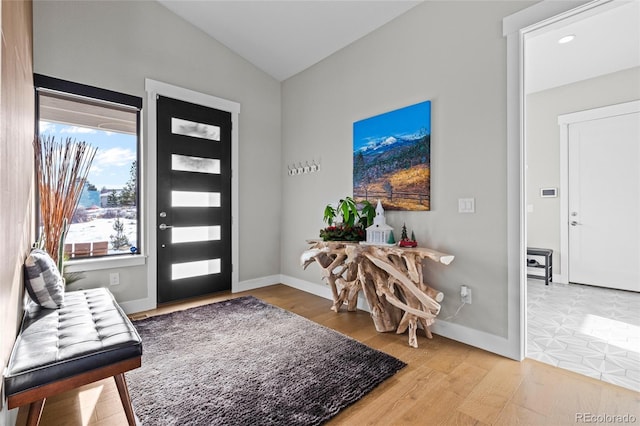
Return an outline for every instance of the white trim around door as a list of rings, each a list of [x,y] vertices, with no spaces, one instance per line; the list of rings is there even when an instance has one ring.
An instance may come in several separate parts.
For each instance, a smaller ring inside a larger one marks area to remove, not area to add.
[[[156,177],[157,171],[156,96],[160,95],[232,113],[232,138],[231,142],[232,170],[232,238],[232,292],[239,292],[239,225],[238,186],[239,122],[240,104],[236,102],[150,79],[145,79],[145,89],[147,96],[146,121],[147,143],[143,153],[145,160],[145,174],[147,181],[144,197],[146,204],[146,244],[148,257],[147,268],[147,297],[145,304],[151,306],[147,309],[155,308],[157,303],[157,244],[155,231],[157,224],[156,197],[157,186]]]
[[[590,13],[597,7],[616,2],[609,0],[564,2],[546,0],[508,16],[503,19],[503,35],[507,41],[507,246],[508,256],[507,260],[508,300],[508,336],[501,348],[496,348],[496,352],[513,359],[522,360],[526,354],[526,267],[525,263],[527,242],[525,165],[526,159],[524,124],[525,111],[524,106],[524,47],[526,35],[531,32],[581,13]]]

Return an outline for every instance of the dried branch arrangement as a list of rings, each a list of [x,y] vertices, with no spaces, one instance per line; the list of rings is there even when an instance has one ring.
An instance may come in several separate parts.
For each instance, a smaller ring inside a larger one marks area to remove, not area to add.
[[[43,227],[42,236],[45,250],[50,254],[54,261],[58,263],[60,239],[64,235],[65,221],[71,224],[71,219],[78,203],[89,171],[97,150],[86,142],[68,138],[58,141],[52,135],[34,139],[34,146],[36,165],[36,175],[39,191],[41,219]]]

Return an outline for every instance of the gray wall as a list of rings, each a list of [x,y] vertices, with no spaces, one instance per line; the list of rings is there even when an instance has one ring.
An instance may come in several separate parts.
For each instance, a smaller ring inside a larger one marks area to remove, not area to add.
[[[281,146],[281,112],[280,83],[169,11],[155,1],[35,1],[34,6],[34,72],[144,97],[144,79],[149,78],[238,102],[241,106],[239,136],[239,171],[234,171],[239,180],[240,281],[278,274],[280,266]],[[146,266],[119,269],[121,285],[110,288],[120,302],[146,298]],[[87,272],[87,278],[77,283],[76,287],[107,286],[109,270]],[[144,176],[143,184],[154,177]]]
[[[553,249],[553,262],[554,274],[560,273],[560,198],[540,198],[540,188],[547,187],[560,188],[560,128],[557,121],[559,115],[640,99],[640,68],[632,68],[626,70],[527,95],[526,99],[527,159],[527,202],[534,210],[527,215],[528,245],[532,247],[540,247]]]
[[[506,338],[508,325],[507,305],[506,84],[506,42],[501,33],[502,18],[531,4],[523,2],[425,2],[387,25],[283,83],[283,164],[321,158],[322,172],[290,177],[283,172],[283,199],[281,272],[285,276],[322,286],[319,270],[311,266],[303,272],[297,260],[306,247],[305,239],[318,237],[324,206],[352,193],[352,126],[355,121],[424,100],[432,100],[431,177],[432,210],[428,212],[388,212],[387,219],[398,235],[403,222],[413,230],[420,244],[456,255],[450,267],[428,263],[425,269],[425,281],[446,294],[440,318],[451,316],[460,304],[459,285],[467,284],[473,290],[473,304],[464,307],[454,322]],[[475,196],[476,214],[459,214],[457,199]]]
[[[34,8],[35,72],[143,96],[144,78],[151,78],[240,102],[240,280],[247,280],[282,273],[284,282],[291,278],[322,287],[318,269],[301,270],[297,259],[306,246],[304,239],[316,237],[322,225],[323,206],[352,192],[352,123],[357,120],[425,100],[432,100],[432,212],[389,212],[387,221],[398,230],[405,221],[422,245],[457,255],[451,266],[428,264],[424,279],[445,294],[441,319],[453,314],[459,305],[459,288],[462,283],[472,288],[474,301],[450,321],[502,337],[507,335],[506,64],[506,42],[501,32],[502,18],[533,4],[528,2],[468,2],[427,2],[280,85],[231,52],[153,2],[37,2]],[[120,299],[135,300],[146,277],[144,267],[121,271]],[[320,159],[323,171],[294,177],[286,176],[286,163]],[[457,214],[457,199],[475,196],[476,214]],[[93,274],[105,285],[109,270]]]

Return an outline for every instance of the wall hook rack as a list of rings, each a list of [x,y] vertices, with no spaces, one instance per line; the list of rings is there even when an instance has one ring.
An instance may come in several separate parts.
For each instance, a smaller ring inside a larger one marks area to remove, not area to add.
[[[320,161],[318,160],[312,159],[311,162],[307,160],[295,162],[291,164],[287,164],[287,174],[290,176],[295,176],[305,174],[314,173],[320,171]]]

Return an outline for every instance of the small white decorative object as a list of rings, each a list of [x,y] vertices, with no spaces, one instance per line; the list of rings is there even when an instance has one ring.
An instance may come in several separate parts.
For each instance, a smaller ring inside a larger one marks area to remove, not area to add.
[[[386,224],[386,220],[384,214],[384,210],[380,201],[378,200],[375,217],[372,225],[366,228],[366,240],[367,244],[374,244],[387,245],[390,233],[394,230],[392,227]]]

